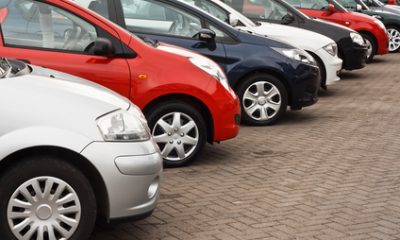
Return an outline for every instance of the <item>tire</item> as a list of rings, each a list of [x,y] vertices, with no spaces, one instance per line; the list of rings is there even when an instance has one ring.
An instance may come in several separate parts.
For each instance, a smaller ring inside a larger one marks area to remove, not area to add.
[[[154,107],[146,114],[153,137],[157,143],[163,156],[165,166],[170,167],[179,167],[184,166],[195,160],[206,143],[207,135],[207,128],[204,119],[198,110],[187,103],[179,101],[168,101]],[[176,126],[173,119],[180,119],[180,121],[176,121]],[[186,130],[184,127],[187,126],[192,126]],[[189,123],[193,125],[185,125]]]
[[[74,210],[62,213],[58,216],[68,217],[77,221],[76,227],[72,225],[65,225],[65,221],[61,220],[61,228],[67,231],[64,239],[75,240],[81,240],[88,239],[94,227],[96,219],[96,199],[91,185],[82,172],[75,167],[66,162],[56,158],[42,156],[44,157],[30,157],[18,162],[13,166],[6,170],[0,180],[0,216],[2,224],[0,224],[0,239],[15,240],[19,240],[28,235],[30,231],[22,227],[18,233],[14,234],[11,229],[11,225],[15,226],[22,223],[27,217],[17,216],[22,212],[26,212],[28,208],[34,213],[33,222],[39,224],[47,224],[52,227],[51,223],[62,218],[57,218],[55,209],[62,207],[67,208],[74,207],[80,210],[80,214]],[[41,231],[46,232],[43,239],[56,240],[60,240],[62,235],[60,231],[53,236],[49,233],[58,231]],[[49,197],[55,198],[59,200],[69,196],[63,205],[59,204],[55,205],[51,200],[47,200],[45,196],[47,191]],[[32,202],[31,207],[16,207],[10,199],[26,202]],[[38,235],[40,231],[39,228],[33,227]],[[32,186],[37,187],[35,191]],[[70,199],[71,195],[74,199]],[[15,218],[10,217],[14,215]]]
[[[242,110],[242,121],[247,124],[259,126],[270,125],[276,122],[286,111],[288,103],[288,95],[285,87],[280,80],[273,76],[268,74],[261,73],[252,75],[246,78],[237,89],[237,92],[240,99]],[[258,97],[259,91],[258,90],[264,88],[263,95],[264,96]],[[269,94],[264,92],[266,91],[273,90],[275,94],[267,96]],[[270,107],[274,106],[274,108]]]
[[[377,44],[374,38],[370,35],[366,33],[361,33],[362,36],[365,40],[368,48],[367,57],[367,62],[371,62],[375,55],[377,51]]]
[[[400,46],[400,28],[395,26],[388,26],[387,29],[388,32],[390,37],[389,42],[389,49],[390,53],[392,53],[399,52]]]

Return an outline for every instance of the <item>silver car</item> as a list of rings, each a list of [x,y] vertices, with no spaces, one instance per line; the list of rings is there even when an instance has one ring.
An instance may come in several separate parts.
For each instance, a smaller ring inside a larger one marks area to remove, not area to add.
[[[0,59],[0,239],[37,240],[47,239],[52,240],[70,239],[79,240],[88,239],[98,216],[108,221],[123,218],[142,218],[151,214],[158,202],[160,178],[162,170],[162,159],[159,150],[150,135],[145,118],[139,109],[128,101],[111,91],[97,85],[63,73],[28,65],[22,62]]]

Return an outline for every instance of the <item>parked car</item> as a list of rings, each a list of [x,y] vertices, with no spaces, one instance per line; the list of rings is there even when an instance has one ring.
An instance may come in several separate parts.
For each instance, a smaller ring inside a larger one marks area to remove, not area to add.
[[[317,92],[319,88],[319,70],[313,57],[303,50],[275,40],[243,31],[236,30],[229,25],[201,10],[178,0],[141,0],[137,1],[123,0],[94,0],[89,3],[85,0],[74,1],[100,14],[141,37],[172,44],[192,50],[209,57],[220,64],[227,74],[231,86],[236,92],[241,100],[242,110],[242,118],[245,123],[256,125],[264,125],[274,123],[284,114],[288,104],[293,109],[297,109],[314,104],[317,100]]]
[[[268,22],[291,26],[315,32],[326,36],[334,40],[338,47],[338,55],[343,61],[342,67],[346,70],[352,70],[364,68],[366,64],[367,47],[362,37],[358,33],[351,29],[340,25],[312,18],[309,17],[298,10],[283,0],[266,0],[262,2],[245,0],[224,0],[224,2],[235,9],[256,22],[256,24],[264,24]],[[264,6],[273,6],[279,14],[275,16],[267,13]],[[297,34],[293,34],[297,38]]]
[[[338,75],[342,67],[342,60],[338,56],[336,43],[331,39],[320,34],[302,29],[276,24],[257,24],[229,6],[219,0],[181,0],[200,8],[214,16],[236,28],[262,35],[268,36],[278,40],[285,41],[292,45],[300,48],[306,51],[315,58],[320,70],[321,87],[326,89],[326,85],[329,85],[340,79]]]
[[[399,0],[381,0],[381,2],[385,4],[390,5],[396,6],[399,5]]]
[[[0,216],[2,220],[0,227],[0,238],[9,240],[42,239],[56,240],[63,239],[88,239],[93,229],[97,217],[110,221],[128,217],[139,218],[149,216],[155,207],[159,198],[160,177],[162,170],[162,158],[157,146],[151,137],[145,118],[139,109],[128,100],[109,90],[90,82],[62,73],[2,58],[0,62],[0,107],[2,121],[0,121]]]
[[[301,11],[310,16],[334,22],[350,28],[360,33],[365,40],[368,48],[367,56],[368,60],[372,60],[375,55],[380,55],[388,53],[388,47],[389,39],[387,31],[383,23],[379,20],[373,17],[363,14],[349,11],[334,0],[290,0],[290,3],[301,10]]]
[[[143,110],[147,118],[155,140],[159,144],[166,166],[181,166],[194,160],[206,142],[218,142],[235,137],[239,132],[240,108],[237,96],[229,86],[225,74],[216,63],[198,54],[179,48],[146,40],[144,41],[100,16],[79,6],[68,0],[47,0],[43,1],[33,0],[11,0],[0,8],[1,33],[0,50],[4,56],[25,60],[34,64],[62,71],[91,80],[112,89],[131,100]]]
[[[339,0],[338,2],[350,10],[362,12],[363,13],[375,17],[383,22],[389,34],[389,52],[398,52],[400,48],[400,8],[397,6],[392,6],[384,4],[378,0]]]

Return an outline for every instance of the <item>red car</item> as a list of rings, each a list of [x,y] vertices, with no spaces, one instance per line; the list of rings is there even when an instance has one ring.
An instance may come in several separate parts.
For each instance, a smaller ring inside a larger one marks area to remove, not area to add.
[[[389,50],[388,47],[389,39],[388,34],[384,25],[381,21],[373,17],[363,14],[355,12],[350,12],[334,0],[290,0],[289,2],[307,15],[313,17],[329,21],[348,27],[360,33],[364,38],[367,44],[368,50],[367,55],[369,61],[376,55],[380,55],[387,54]]]
[[[225,75],[217,64],[205,57],[186,50],[145,39],[141,39],[96,14],[77,5],[69,0],[9,0],[1,3],[0,8],[1,35],[0,40],[0,51],[2,56],[24,60],[33,64],[58,70],[88,79],[107,87],[127,97],[143,109],[154,137],[163,155],[166,164],[172,166],[180,166],[193,160],[207,141],[211,143],[233,138],[239,133],[240,111],[238,98],[229,86]],[[30,96],[25,96],[28,102]]]

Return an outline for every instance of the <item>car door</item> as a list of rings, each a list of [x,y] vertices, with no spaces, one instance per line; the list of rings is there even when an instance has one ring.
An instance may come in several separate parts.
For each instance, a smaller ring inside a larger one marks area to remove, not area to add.
[[[343,25],[343,16],[342,12],[338,11],[334,12],[333,13],[328,10],[330,2],[327,0],[297,0],[300,4],[296,7],[304,13],[309,16],[341,24]]]
[[[223,41],[218,41],[219,37],[217,31],[217,41],[212,44],[199,40],[197,35],[202,28],[207,28],[206,24],[201,15],[197,14],[179,6],[167,1],[145,0],[120,0],[121,14],[116,14],[116,16],[123,16],[122,20],[114,19],[112,20],[140,37],[149,38],[195,51],[206,56],[223,65],[226,57]],[[118,10],[118,5],[115,6]]]
[[[100,37],[107,38],[113,43],[117,51],[122,51],[122,43],[116,38],[102,29],[86,20],[64,9],[47,3],[43,1],[29,0],[12,0],[8,6],[7,15],[2,19],[0,45],[2,56],[24,60],[33,64],[61,71],[82,77],[91,80],[114,90],[129,98],[130,88],[130,78],[129,67],[126,59],[117,57],[108,58],[101,56],[97,56],[88,51],[93,42]]]

